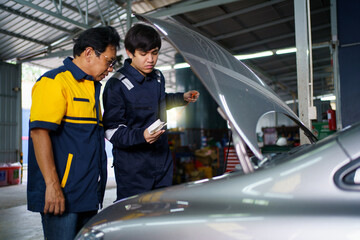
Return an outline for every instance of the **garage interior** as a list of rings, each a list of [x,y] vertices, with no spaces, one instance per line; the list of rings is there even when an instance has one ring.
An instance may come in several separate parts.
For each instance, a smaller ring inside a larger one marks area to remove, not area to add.
[[[26,210],[26,182],[28,126],[31,86],[43,72],[61,66],[64,58],[72,55],[73,40],[85,29],[103,25],[110,25],[116,28],[123,40],[128,28],[137,21],[132,13],[175,21],[207,37],[226,49],[250,68],[280,96],[320,140],[360,120],[360,101],[355,100],[360,96],[360,57],[360,32],[353,29],[359,21],[360,2],[354,1],[319,0],[210,0],[206,1],[196,0],[181,1],[177,0],[109,0],[105,1],[91,0],[86,1],[46,0],[5,0],[0,3],[0,190],[0,234],[15,239],[38,239],[42,237],[40,217]],[[185,91],[195,86],[201,94],[197,108],[191,105],[168,112],[169,141],[174,161],[174,184],[214,177],[236,168],[237,156],[232,146],[227,124],[216,111],[217,105],[189,67],[179,68],[185,61],[164,38],[157,66],[165,75],[167,92]],[[286,151],[303,143],[298,128],[280,115],[268,114],[258,124],[258,140],[263,152]],[[108,205],[114,198],[114,181],[111,175],[112,168],[109,164]],[[115,70],[119,68],[126,57],[122,41]],[[107,142],[108,158],[111,163],[111,144]],[[196,84],[190,87],[188,79],[195,79]],[[281,136],[286,138],[286,144],[278,143]],[[31,223],[36,221],[39,226],[34,228]],[[102,81],[103,86],[111,76]]]

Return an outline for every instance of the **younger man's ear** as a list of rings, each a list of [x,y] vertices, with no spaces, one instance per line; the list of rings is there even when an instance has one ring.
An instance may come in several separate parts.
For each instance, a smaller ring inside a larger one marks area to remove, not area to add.
[[[130,59],[131,58],[132,60],[133,56],[133,55],[130,51],[126,49],[126,52]]]

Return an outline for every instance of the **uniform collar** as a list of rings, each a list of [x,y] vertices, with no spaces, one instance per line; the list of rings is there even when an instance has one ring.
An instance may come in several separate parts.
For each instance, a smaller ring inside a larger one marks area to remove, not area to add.
[[[131,59],[129,58],[125,60],[124,64],[124,68],[127,73],[133,77],[136,81],[140,83],[144,82],[145,78],[147,80],[156,79],[157,77],[157,76],[154,70],[145,77],[137,70],[132,66],[131,65]]]
[[[79,81],[80,80],[85,79],[94,81],[93,77],[87,74],[82,70],[75,64],[73,62],[73,58],[69,57],[67,57],[63,62],[64,65],[66,69],[70,71],[75,79]]]

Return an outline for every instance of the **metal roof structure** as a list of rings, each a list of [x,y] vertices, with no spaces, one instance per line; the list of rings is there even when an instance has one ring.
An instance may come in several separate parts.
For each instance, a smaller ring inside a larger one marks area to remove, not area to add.
[[[269,56],[265,57],[241,60],[261,76],[279,95],[284,100],[295,99],[297,92],[296,56],[295,52],[284,54],[276,54],[277,50],[281,50],[295,47],[294,0],[188,0],[184,1],[174,0],[102,0],[10,0],[2,0],[0,4],[0,60],[5,61],[13,60],[20,62],[28,62],[50,68],[54,68],[62,64],[62,60],[67,56],[72,55],[72,39],[85,29],[101,25],[110,25],[116,28],[123,40],[130,21],[130,11],[154,17],[167,18],[180,23],[200,33],[216,42],[235,55],[241,55],[269,51],[273,53]],[[310,0],[313,73],[314,79],[313,84],[314,96],[330,93],[334,92],[332,61],[331,62],[332,46],[330,0]],[[176,50],[165,42],[163,45],[157,66],[175,64],[174,57]],[[175,82],[173,69],[164,72],[167,82],[167,88],[171,88]],[[119,54],[125,55],[123,49]]]

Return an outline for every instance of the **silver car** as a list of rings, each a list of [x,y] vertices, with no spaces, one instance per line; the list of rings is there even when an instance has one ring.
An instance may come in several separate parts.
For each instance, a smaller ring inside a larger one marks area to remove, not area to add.
[[[219,111],[231,127],[234,145],[241,165],[241,170],[212,178],[161,189],[123,199],[107,208],[91,219],[78,234],[77,239],[207,239],[272,239],[292,239],[335,239],[360,239],[360,124],[349,127],[317,142],[313,134],[303,125],[299,119],[276,95],[271,89],[246,66],[222,48],[206,38],[178,24],[162,20],[138,16],[138,18],[151,24],[160,31],[167,40],[182,54],[219,106]],[[256,135],[256,125],[260,117],[269,112],[277,112],[286,115],[299,125],[311,143],[271,157],[263,155],[258,147]],[[246,145],[255,155],[250,158],[246,152]]]

